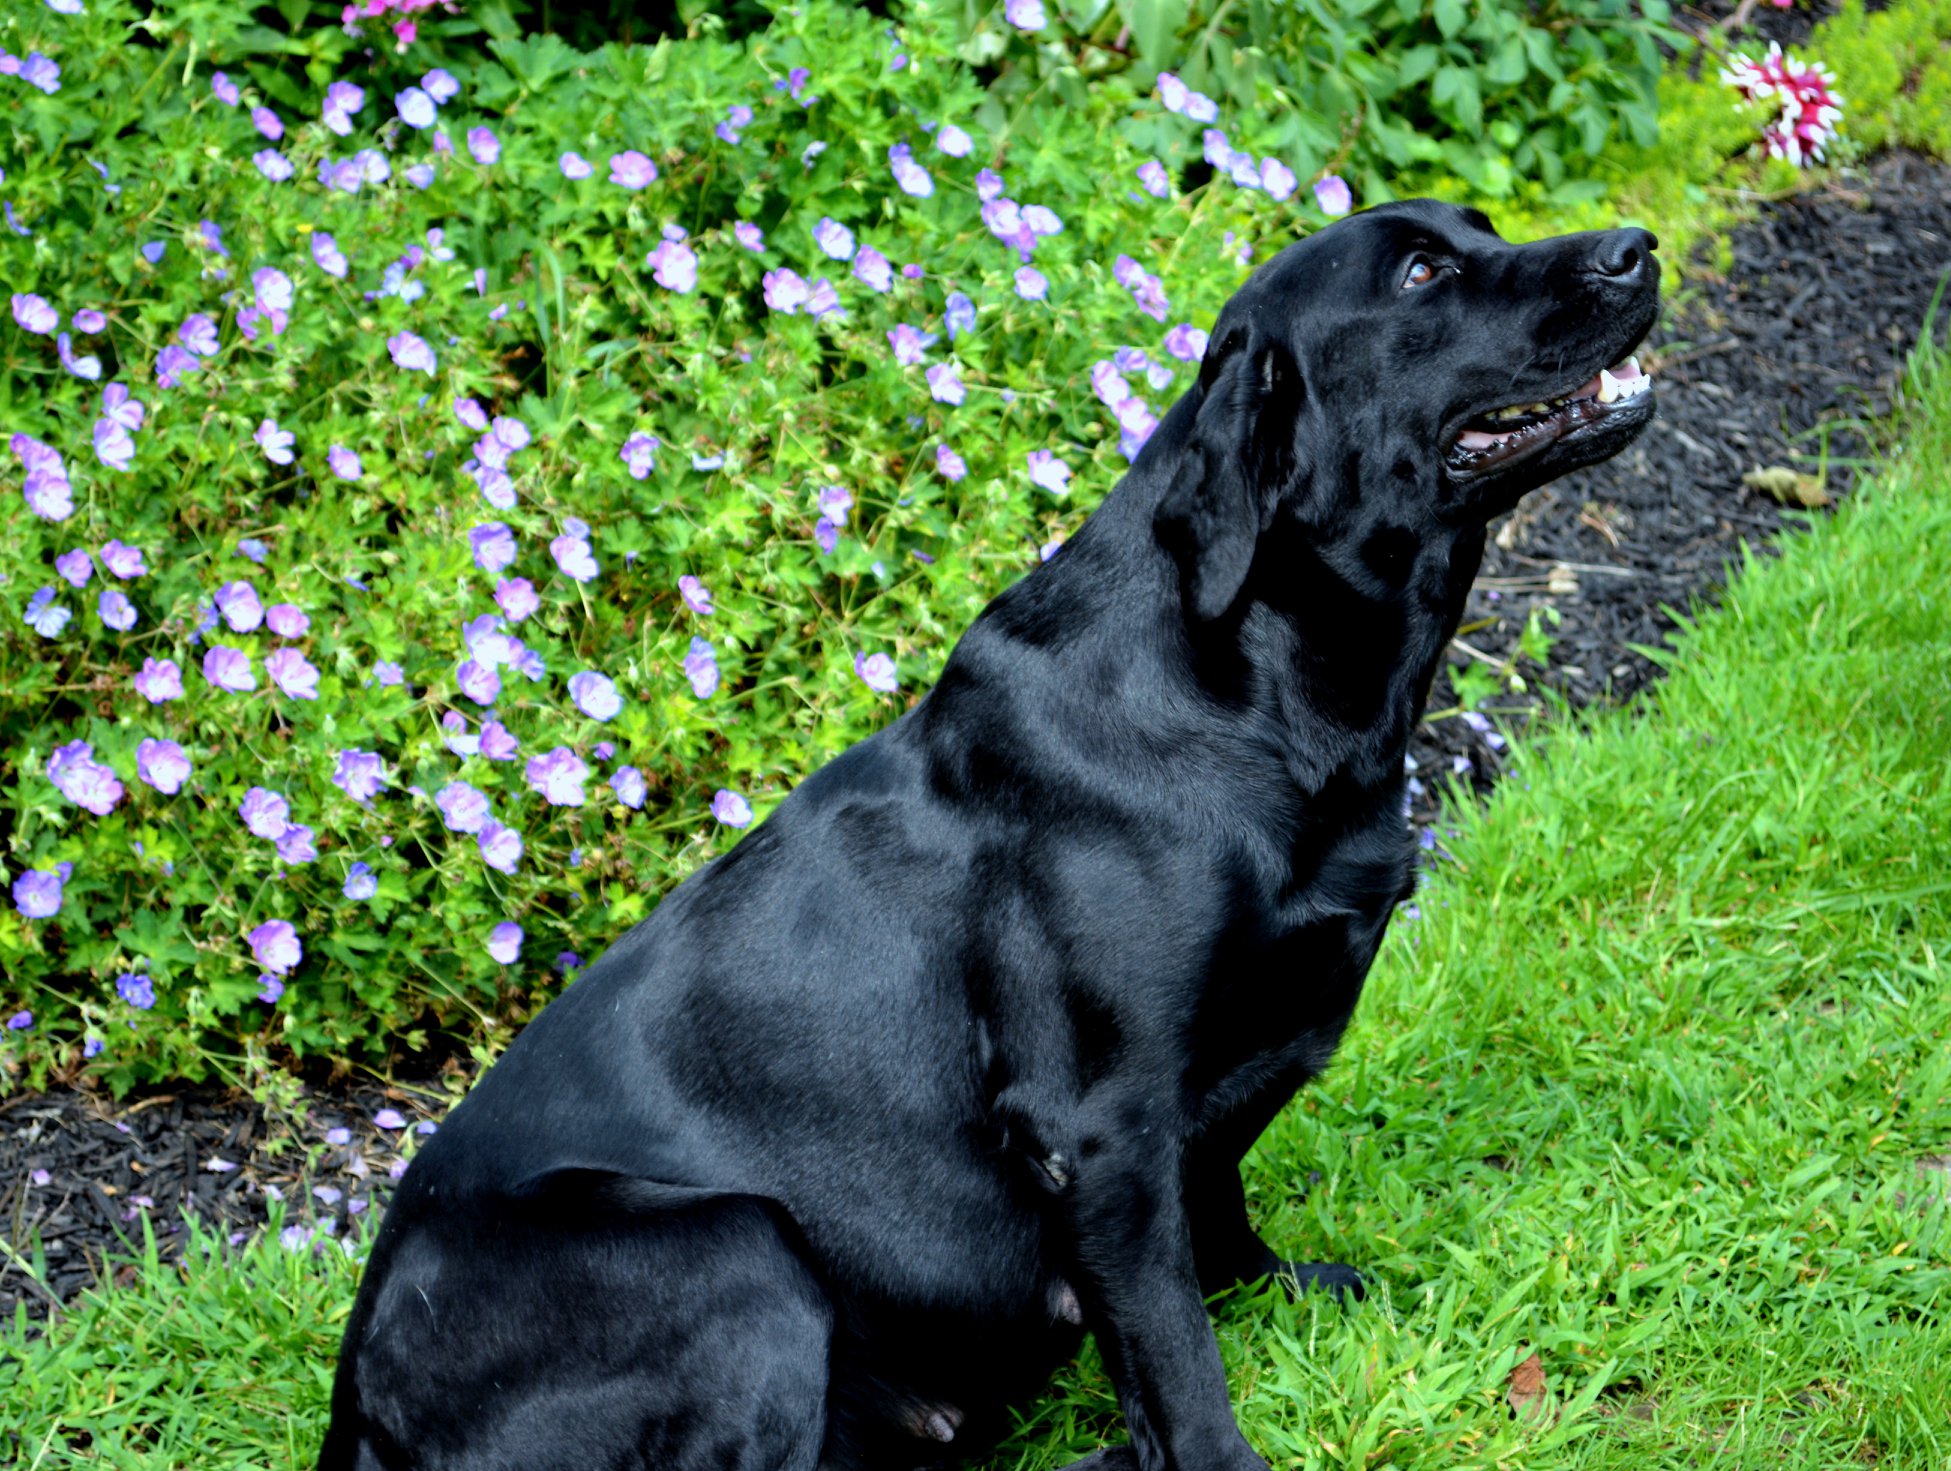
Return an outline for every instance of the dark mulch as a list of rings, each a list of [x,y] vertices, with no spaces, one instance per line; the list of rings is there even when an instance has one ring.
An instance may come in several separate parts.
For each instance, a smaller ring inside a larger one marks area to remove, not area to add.
[[[1534,609],[1554,608],[1560,617],[1545,666],[1520,664],[1533,686],[1557,690],[1574,708],[1625,698],[1651,681],[1657,668],[1631,645],[1658,646],[1673,625],[1661,608],[1712,597],[1740,541],[1765,549],[1786,523],[1776,502],[1743,486],[1742,473],[1756,466],[1813,465],[1812,425],[1886,413],[1903,353],[1917,338],[1935,283],[1951,266],[1951,169],[1901,153],[1770,210],[1734,235],[1734,267],[1725,280],[1695,274],[1696,289],[1656,331],[1641,359],[1655,372],[1660,418],[1626,455],[1540,491],[1499,528],[1469,608],[1457,662],[1506,663]],[[98,1278],[104,1256],[139,1243],[145,1214],[169,1251],[183,1239],[182,1211],[231,1233],[259,1229],[276,1195],[305,1231],[342,1233],[376,1214],[411,1130],[376,1126],[376,1112],[391,1107],[412,1120],[437,1118],[447,1096],[439,1087],[366,1086],[308,1092],[295,1117],[269,1121],[260,1106],[214,1089],[179,1089],[120,1106],[72,1089],[0,1103],[0,1230],[17,1251],[45,1250],[47,1294],[0,1252],[0,1318],[22,1300],[36,1317]],[[1459,718],[1426,724],[1412,747],[1424,779],[1467,761],[1467,780],[1481,793],[1497,779],[1501,758],[1484,736]],[[1861,435],[1840,428],[1828,440],[1831,456],[1862,456]],[[1853,465],[1830,464],[1825,489],[1841,497],[1856,483]],[[1415,812],[1424,825],[1437,820],[1438,782],[1426,779]],[[1513,699],[1499,720],[1522,721],[1538,701]],[[1433,697],[1433,709],[1454,702],[1446,676]],[[348,1129],[348,1143],[327,1142],[332,1128]]]

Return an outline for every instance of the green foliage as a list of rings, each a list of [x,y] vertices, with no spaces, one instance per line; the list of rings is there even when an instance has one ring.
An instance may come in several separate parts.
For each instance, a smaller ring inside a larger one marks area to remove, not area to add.
[[[119,1090],[143,1078],[251,1071],[272,1054],[364,1056],[449,1026],[494,1039],[560,987],[559,952],[591,956],[734,836],[708,810],[717,789],[741,792],[761,816],[801,775],[899,713],[981,605],[1080,519],[1125,468],[1117,422],[1091,390],[1090,367],[1124,342],[1150,355],[1131,383],[1161,411],[1192,371],[1160,348],[1169,322],[1207,320],[1247,273],[1231,234],[1278,239],[1306,226],[1297,208],[1226,187],[1160,201],[1138,188],[1130,140],[1062,109],[1006,140],[983,132],[962,160],[933,149],[930,128],[974,113],[981,93],[930,22],[901,33],[852,7],[809,3],[741,45],[702,40],[586,53],[503,26],[483,47],[437,36],[426,54],[361,56],[335,26],[286,35],[193,0],[138,21],[128,0],[95,0],[80,17],[34,7],[0,22],[0,45],[61,63],[54,96],[4,78],[6,192],[31,239],[10,235],[10,282],[61,314],[98,307],[108,327],[73,343],[149,405],[128,472],[99,463],[90,447],[101,387],[65,372],[50,337],[0,328],[0,427],[54,445],[74,482],[73,515],[52,521],[23,508],[19,462],[5,460],[9,535],[0,549],[0,885],[71,862],[60,913],[41,919],[0,907],[0,1016],[31,1010],[32,1030],[3,1033],[7,1070],[29,1082],[82,1060]],[[539,682],[503,667],[495,713],[522,747],[512,763],[454,754],[449,738],[478,735],[485,711],[458,688],[464,626],[494,612],[496,580],[471,558],[470,528],[507,524],[542,607],[506,630],[542,660]],[[1037,244],[1049,301],[1017,296],[1018,255],[983,228],[974,176],[993,161],[1018,201],[1055,207],[1065,227]],[[464,470],[480,451],[454,406],[465,397],[525,422],[535,442],[512,456],[513,505],[490,507]],[[431,799],[456,779],[474,785],[527,847],[512,875],[492,870]],[[81,740],[127,787],[106,816],[83,811],[48,779],[50,756]],[[920,275],[877,293],[817,250],[810,231],[825,216]],[[253,786],[280,792],[315,838],[318,860],[288,864],[238,818]],[[440,125],[452,151],[391,118],[393,96],[439,59],[462,84]],[[239,578],[310,618],[295,639],[214,622],[213,594]],[[781,267],[835,280],[845,316],[769,311],[762,277]],[[959,408],[933,399],[922,369],[892,360],[888,332],[904,322],[937,335],[926,362],[955,365],[968,394]],[[525,780],[526,762],[561,745],[593,768],[584,805],[551,806]],[[213,315],[222,345],[176,388],[160,388],[153,365],[194,312]],[[270,1004],[247,937],[272,919],[293,924],[307,957]],[[288,327],[246,339],[240,321],[267,266],[295,282]],[[294,180],[266,182],[247,105],[262,99],[282,114]],[[675,226],[698,255],[696,290],[659,286],[645,256]],[[136,776],[142,741],[180,742],[194,775],[172,796]],[[1110,267],[1125,252],[1165,277],[1171,317],[1145,316]],[[319,166],[368,146],[391,173],[351,194],[317,184]],[[625,699],[607,724],[585,717],[563,687],[580,670],[608,674]],[[333,782],[345,749],[381,754],[389,786],[363,804]],[[319,673],[317,700],[287,697],[266,676],[278,646],[297,648]],[[369,95],[344,139],[317,121],[324,84],[357,79]],[[200,669],[217,642],[250,655],[256,691],[218,691]],[[586,522],[600,575],[585,584],[559,572],[550,544]],[[149,657],[182,666],[185,697],[151,706],[130,684]],[[607,182],[609,157],[629,147],[654,158],[662,177],[640,193]],[[888,149],[905,140],[934,175],[932,198],[896,189]],[[1055,450],[1077,474],[1072,493],[1055,496],[1028,477],[1029,451]],[[834,551],[820,549],[818,492],[837,484],[854,497]],[[713,644],[721,687],[700,699],[683,669],[696,636]],[[98,561],[110,538],[144,549],[147,575],[117,583]],[[396,367],[386,342],[412,330],[438,354],[432,374]],[[267,417],[297,434],[295,465],[271,464],[252,438]],[[632,812],[602,782],[626,762],[645,773],[650,799]],[[859,655],[892,655],[903,693],[878,694],[855,671]],[[43,586],[73,621],[46,638],[21,616]],[[637,432],[663,440],[654,472],[633,480],[619,450]],[[95,612],[105,586],[131,596],[139,622],[121,634]],[[503,967],[484,948],[504,920],[528,931],[520,962]],[[72,589],[52,564],[75,547],[97,554],[89,584]],[[942,317],[951,291],[974,299],[976,326],[950,340]],[[138,1011],[113,984],[147,966],[157,1001]],[[344,281],[313,264],[321,232],[352,260]],[[499,161],[475,163],[464,135],[486,125],[500,137]],[[246,88],[245,109],[211,96],[213,66]],[[717,611],[692,613],[675,584],[701,577]],[[333,444],[363,457],[356,484],[326,468]],[[584,182],[565,179],[557,156],[574,148],[597,166]],[[369,902],[341,892],[356,862],[378,882]],[[713,131],[739,105],[755,114],[732,145]],[[960,483],[936,468],[940,443],[968,460]],[[739,220],[764,228],[763,256],[734,242]],[[221,225],[224,256],[204,245],[203,220]],[[806,106],[780,88],[804,65]]]
[[[1077,105],[1088,81],[1119,74],[1140,89],[1168,69],[1216,99],[1238,146],[1280,157],[1305,180],[1332,171],[1357,182],[1367,203],[1396,197],[1401,175],[1435,168],[1463,180],[1483,199],[1507,198],[1521,179],[1535,180],[1559,203],[1596,197],[1587,180],[1593,164],[1619,140],[1650,147],[1659,134],[1660,43],[1688,52],[1690,40],[1670,26],[1667,0],[1274,0],[1194,4],[1191,0],[1087,0],[1052,8],[1049,27],[1019,42],[999,7],[976,0],[917,0],[916,10],[945,9],[963,29],[962,56],[996,68],[991,106],[1017,116],[1047,89]],[[1145,120],[1129,124],[1140,146],[1150,148]]]

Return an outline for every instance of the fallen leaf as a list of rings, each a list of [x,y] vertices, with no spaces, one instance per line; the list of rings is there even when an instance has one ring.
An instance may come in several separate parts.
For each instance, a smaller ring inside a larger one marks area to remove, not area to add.
[[[1540,1427],[1548,1425],[1556,1418],[1555,1401],[1549,1390],[1539,1354],[1535,1352],[1515,1366],[1510,1374],[1507,1398],[1515,1418],[1527,1424]]]
[[[1744,486],[1765,492],[1783,504],[1812,509],[1827,507],[1832,503],[1821,478],[1784,467],[1758,467],[1744,474],[1742,479]]]

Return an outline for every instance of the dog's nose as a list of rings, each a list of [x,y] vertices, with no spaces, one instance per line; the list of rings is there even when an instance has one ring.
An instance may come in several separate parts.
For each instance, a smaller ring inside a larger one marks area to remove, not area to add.
[[[1629,228],[1604,232],[1599,236],[1592,260],[1593,267],[1598,274],[1617,279],[1633,278],[1639,274],[1658,246],[1657,237],[1645,229]]]

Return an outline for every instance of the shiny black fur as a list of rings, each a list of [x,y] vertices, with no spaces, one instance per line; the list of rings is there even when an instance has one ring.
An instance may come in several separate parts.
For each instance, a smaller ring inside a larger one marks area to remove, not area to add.
[[[999,596],[963,636],[934,690],[907,715],[808,777],[763,825],[680,887],[528,1026],[415,1161],[391,1203],[343,1341],[325,1471],[789,1470],[929,1467],[985,1447],[1091,1331],[1117,1384],[1132,1441],[1082,1463],[1100,1470],[1262,1467],[1236,1428],[1203,1296],[1274,1271],[1360,1295],[1348,1268],[1283,1263],[1247,1220],[1239,1157],[1338,1044],[1394,906],[1413,890],[1402,756],[1481,555],[1487,518],[1545,479],[1614,452],[1651,417],[1651,396],[1504,472],[1470,476],[1446,467],[1444,449],[1473,414],[1566,392],[1630,350],[1653,322],[1658,267],[1644,231],[1607,231],[1513,247],[1475,213],[1416,201],[1366,211],[1291,247],[1257,273],[1219,316],[1202,369],[1123,480],[1063,552]]]

